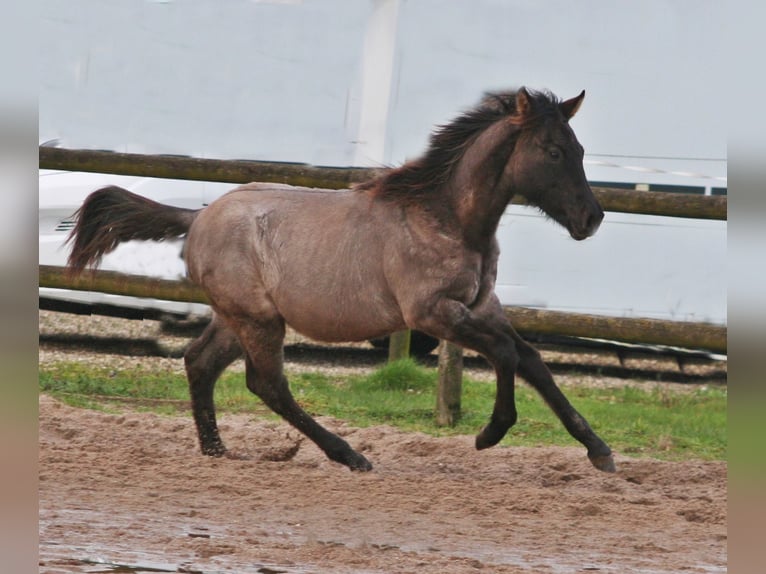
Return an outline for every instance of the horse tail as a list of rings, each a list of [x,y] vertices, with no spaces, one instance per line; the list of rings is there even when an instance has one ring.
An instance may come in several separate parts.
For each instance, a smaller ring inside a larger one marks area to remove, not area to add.
[[[76,224],[65,243],[72,243],[72,250],[68,258],[68,272],[73,276],[77,276],[89,265],[98,266],[103,256],[116,248],[120,243],[131,240],[148,240],[161,241],[165,239],[179,237],[186,233],[200,210],[196,210],[164,205],[148,199],[116,186],[107,186],[91,193],[74,215]]]

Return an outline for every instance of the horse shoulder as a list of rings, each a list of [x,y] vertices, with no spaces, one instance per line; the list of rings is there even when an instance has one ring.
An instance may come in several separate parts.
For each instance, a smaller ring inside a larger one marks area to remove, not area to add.
[[[395,236],[387,240],[386,274],[400,304],[411,311],[404,314],[419,313],[418,309],[429,308],[437,299],[444,298],[456,300],[468,306],[472,304],[484,290],[487,283],[486,270],[494,267],[492,261],[487,262],[487,257],[497,259],[493,250],[483,252],[470,248],[456,230],[441,222],[416,214],[405,218]]]

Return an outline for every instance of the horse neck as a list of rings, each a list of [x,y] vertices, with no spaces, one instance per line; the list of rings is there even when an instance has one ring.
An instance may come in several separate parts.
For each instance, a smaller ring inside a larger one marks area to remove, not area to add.
[[[453,176],[447,184],[449,196],[465,241],[471,247],[481,249],[489,245],[492,241],[502,216],[513,195],[506,168],[515,146],[514,135],[518,128],[507,121],[500,121],[488,128],[468,147],[454,169]]]

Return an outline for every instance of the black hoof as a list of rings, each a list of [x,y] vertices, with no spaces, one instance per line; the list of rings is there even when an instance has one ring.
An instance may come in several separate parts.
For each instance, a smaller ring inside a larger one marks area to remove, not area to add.
[[[503,431],[493,427],[492,424],[488,424],[476,437],[475,442],[475,447],[477,450],[481,450],[492,447],[499,443],[506,434],[507,430]]]
[[[612,473],[616,472],[616,466],[612,455],[611,453],[606,455],[590,456],[589,454],[589,459],[593,466],[599,470],[606,472]]]
[[[227,450],[222,443],[216,443],[212,444],[206,445],[201,446],[201,450],[203,455],[214,457],[222,457],[227,455]]]
[[[371,471],[373,467],[371,463],[362,455],[358,453],[354,452],[353,454],[345,464],[353,471],[362,472],[366,472]]]
[[[482,434],[476,436],[475,442],[475,446],[476,450],[481,450],[489,448],[496,445],[498,441],[494,440],[490,440]]]

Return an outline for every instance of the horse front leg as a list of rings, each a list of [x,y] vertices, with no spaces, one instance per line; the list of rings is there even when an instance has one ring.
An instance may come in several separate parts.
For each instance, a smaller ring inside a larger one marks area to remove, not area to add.
[[[445,339],[480,353],[493,365],[497,376],[497,391],[492,416],[489,423],[476,437],[476,447],[480,449],[487,448],[498,443],[517,420],[514,396],[514,377],[517,370],[541,395],[561,421],[571,436],[586,446],[590,461],[598,469],[607,472],[615,472],[615,466],[610,448],[591,428],[585,419],[575,410],[555,383],[550,372],[537,351],[519,336],[508,321],[498,300],[493,294],[483,304],[471,309],[454,300],[442,299],[429,308],[430,314],[417,317],[415,327],[437,337]]]
[[[495,308],[490,304],[485,308],[470,309],[459,301],[443,298],[432,305],[419,307],[420,312],[409,319],[411,327],[421,330],[437,338],[444,339],[477,352],[484,356],[494,368],[496,376],[496,394],[492,414],[488,423],[476,437],[475,446],[479,450],[488,448],[497,444],[517,421],[517,412],[515,402],[515,375],[519,361],[519,355],[513,338],[509,335],[506,323],[500,313],[484,312]]]
[[[200,336],[189,346],[184,355],[185,366],[190,393],[192,409],[202,453],[211,456],[221,456],[226,453],[226,449],[219,435],[216,418],[214,402],[214,386],[224,369],[241,355],[242,351],[235,334],[214,315],[212,320]]]
[[[607,472],[615,472],[616,468],[611,450],[607,444],[594,432],[586,420],[571,404],[556,384],[550,371],[543,361],[538,351],[521,338],[511,326],[511,332],[520,356],[519,373],[532,387],[536,389],[560,420],[571,436],[586,446],[589,460],[597,469]]]

